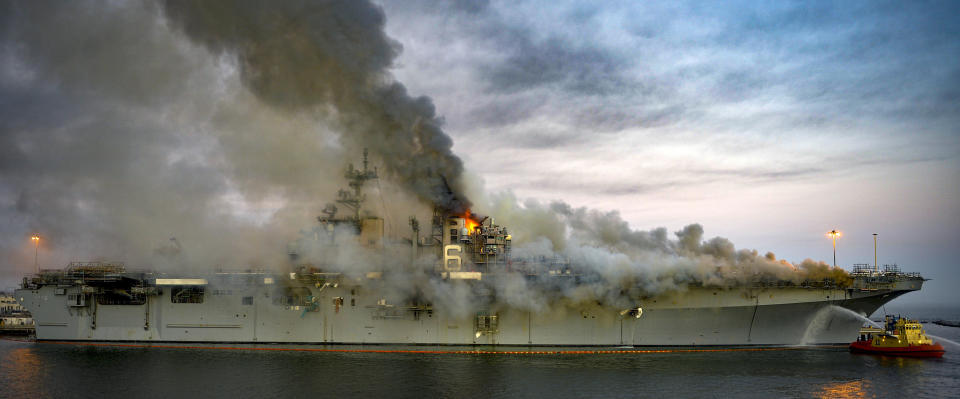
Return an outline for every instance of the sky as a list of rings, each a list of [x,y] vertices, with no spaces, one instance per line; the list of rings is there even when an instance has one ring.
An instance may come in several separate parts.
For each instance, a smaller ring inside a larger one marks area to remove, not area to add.
[[[523,198],[561,199],[573,205],[618,211],[635,229],[664,226],[674,232],[687,223],[702,223],[708,236],[723,236],[743,247],[769,251],[795,263],[807,257],[832,263],[832,242],[824,233],[836,228],[844,234],[837,242],[837,264],[874,263],[873,232],[878,234],[877,261],[931,277],[922,293],[907,295],[902,301],[958,303],[960,215],[960,26],[955,2],[601,2],[472,2],[455,5],[404,1],[385,3],[388,34],[404,45],[395,74],[414,92],[429,93],[444,116],[458,153],[491,191],[508,190]]]
[[[809,258],[832,263],[833,247],[825,232],[842,230],[836,253],[839,266],[874,262],[873,233],[878,234],[878,262],[921,273],[930,280],[922,292],[907,295],[900,302],[960,303],[960,248],[960,56],[960,25],[955,2],[700,2],[474,1],[384,0],[350,15],[361,25],[375,27],[373,36],[359,36],[376,46],[333,47],[366,72],[357,80],[384,79],[402,83],[388,102],[443,130],[425,141],[462,159],[464,187],[476,199],[508,193],[524,201],[553,202],[617,213],[634,229],[679,231],[691,223],[701,223],[705,233],[797,263]],[[288,41],[271,42],[257,53],[244,41],[218,42],[169,4],[92,2],[66,5],[40,2],[37,6],[9,3],[0,6],[0,158],[1,288],[13,287],[33,267],[31,233],[37,230],[46,238],[38,253],[54,268],[78,257],[135,260],[166,246],[174,234],[184,246],[235,247],[237,242],[263,242],[280,248],[285,237],[273,233],[301,227],[289,221],[317,213],[339,184],[326,179],[345,162],[345,151],[367,141],[336,132],[367,125],[348,99],[329,108],[313,99],[278,97],[255,79],[271,73],[257,62],[282,59],[268,49],[297,45]],[[277,258],[246,248],[243,256],[267,263]],[[341,101],[343,93],[332,87],[326,96]],[[219,262],[223,258],[199,256],[197,262]],[[392,166],[393,176],[404,176],[401,166]]]

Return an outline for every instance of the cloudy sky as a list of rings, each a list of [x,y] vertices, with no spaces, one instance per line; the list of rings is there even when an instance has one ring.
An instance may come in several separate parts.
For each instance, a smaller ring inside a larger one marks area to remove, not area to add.
[[[663,226],[674,232],[691,223],[702,223],[707,235],[728,237],[740,248],[754,248],[794,262],[809,258],[832,262],[832,247],[824,232],[836,228],[845,233],[838,243],[838,264],[872,263],[874,232],[879,234],[879,264],[894,263],[932,279],[922,293],[908,295],[903,301],[924,303],[960,301],[960,249],[960,51],[958,5],[952,2],[726,2],[714,4],[676,2],[498,1],[455,2],[398,0],[381,2],[384,33],[394,41],[388,71],[413,96],[429,96],[474,189],[487,193],[511,192],[520,198],[616,211],[637,230]],[[4,256],[3,289],[15,285],[19,275],[32,269],[31,231],[59,226],[42,255],[57,262],[104,247],[84,242],[83,233],[119,238],[167,224],[143,245],[99,251],[106,258],[131,257],[167,239],[179,223],[216,212],[260,221],[277,208],[333,190],[304,172],[333,168],[343,162],[338,141],[316,141],[267,162],[270,146],[303,140],[304,129],[338,129],[321,121],[261,109],[239,80],[246,74],[211,46],[190,45],[155,7],[92,3],[69,9],[4,5],[0,78],[0,129],[6,149],[0,149],[0,252]],[[116,213],[122,214],[123,230],[103,225]],[[189,210],[183,198],[215,198]],[[239,230],[222,224],[203,237]],[[260,129],[278,131],[269,141],[251,132]]]
[[[873,263],[873,233],[879,233],[879,264],[894,263],[932,279],[923,293],[904,297],[904,301],[959,301],[960,249],[960,90],[960,24],[956,2],[725,2],[711,5],[698,2],[596,2],[572,1],[470,2],[384,2],[388,34],[404,45],[395,73],[412,91],[433,97],[467,169],[480,176],[490,191],[509,190],[524,198],[562,199],[574,205],[619,211],[634,228],[665,226],[673,231],[692,221],[702,223],[708,236],[725,236],[742,247],[767,250],[794,262],[808,257],[832,262],[832,246],[824,234],[835,227],[845,233],[838,243],[838,264]]]

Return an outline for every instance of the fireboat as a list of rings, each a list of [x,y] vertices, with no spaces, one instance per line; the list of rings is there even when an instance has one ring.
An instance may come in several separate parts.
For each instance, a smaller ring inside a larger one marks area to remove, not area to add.
[[[863,353],[905,357],[942,357],[945,352],[941,344],[934,342],[926,336],[921,324],[915,320],[910,320],[896,316],[886,315],[884,328],[868,327],[861,329],[859,339],[849,345],[851,353]]]

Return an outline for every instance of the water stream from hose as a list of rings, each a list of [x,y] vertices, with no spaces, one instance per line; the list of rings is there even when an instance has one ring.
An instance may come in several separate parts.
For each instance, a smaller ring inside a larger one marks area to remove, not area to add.
[[[937,342],[945,343],[944,342],[949,344],[955,347],[960,347],[960,343],[955,342],[955,341],[938,336],[926,333],[925,335],[931,338],[935,338]]]
[[[800,345],[809,345],[813,343],[818,333],[827,328],[829,320],[835,315],[839,315],[850,318],[866,322],[875,327],[881,328],[880,325],[863,315],[849,309],[834,305],[829,305],[817,311],[808,325],[801,339]]]
[[[882,328],[880,324],[871,320],[867,317],[852,310],[834,305],[828,306],[832,310],[841,314],[847,315],[860,320],[868,323],[873,326],[878,328]]]

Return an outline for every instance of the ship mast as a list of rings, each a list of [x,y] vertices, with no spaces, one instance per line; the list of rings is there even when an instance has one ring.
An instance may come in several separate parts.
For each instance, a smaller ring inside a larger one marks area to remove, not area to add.
[[[324,224],[329,223],[337,224],[344,223],[349,223],[354,226],[355,232],[359,233],[361,229],[361,222],[360,211],[366,196],[363,192],[363,187],[367,181],[379,178],[376,166],[372,170],[369,168],[368,153],[368,149],[363,149],[363,165],[362,169],[356,169],[352,163],[349,164],[344,176],[352,190],[339,190],[336,202],[348,208],[352,211],[352,215],[341,219],[334,218],[338,208],[333,204],[328,204],[322,212],[327,216],[319,216],[317,220]]]
[[[366,198],[362,191],[364,184],[368,181],[378,178],[377,169],[370,170],[368,166],[368,149],[365,148],[363,152],[363,170],[355,169],[352,163],[348,165],[348,168],[344,175],[353,191],[339,189],[337,202],[347,207],[353,211],[353,216],[346,218],[351,221],[359,232],[361,226],[360,217],[360,211],[362,203]]]

